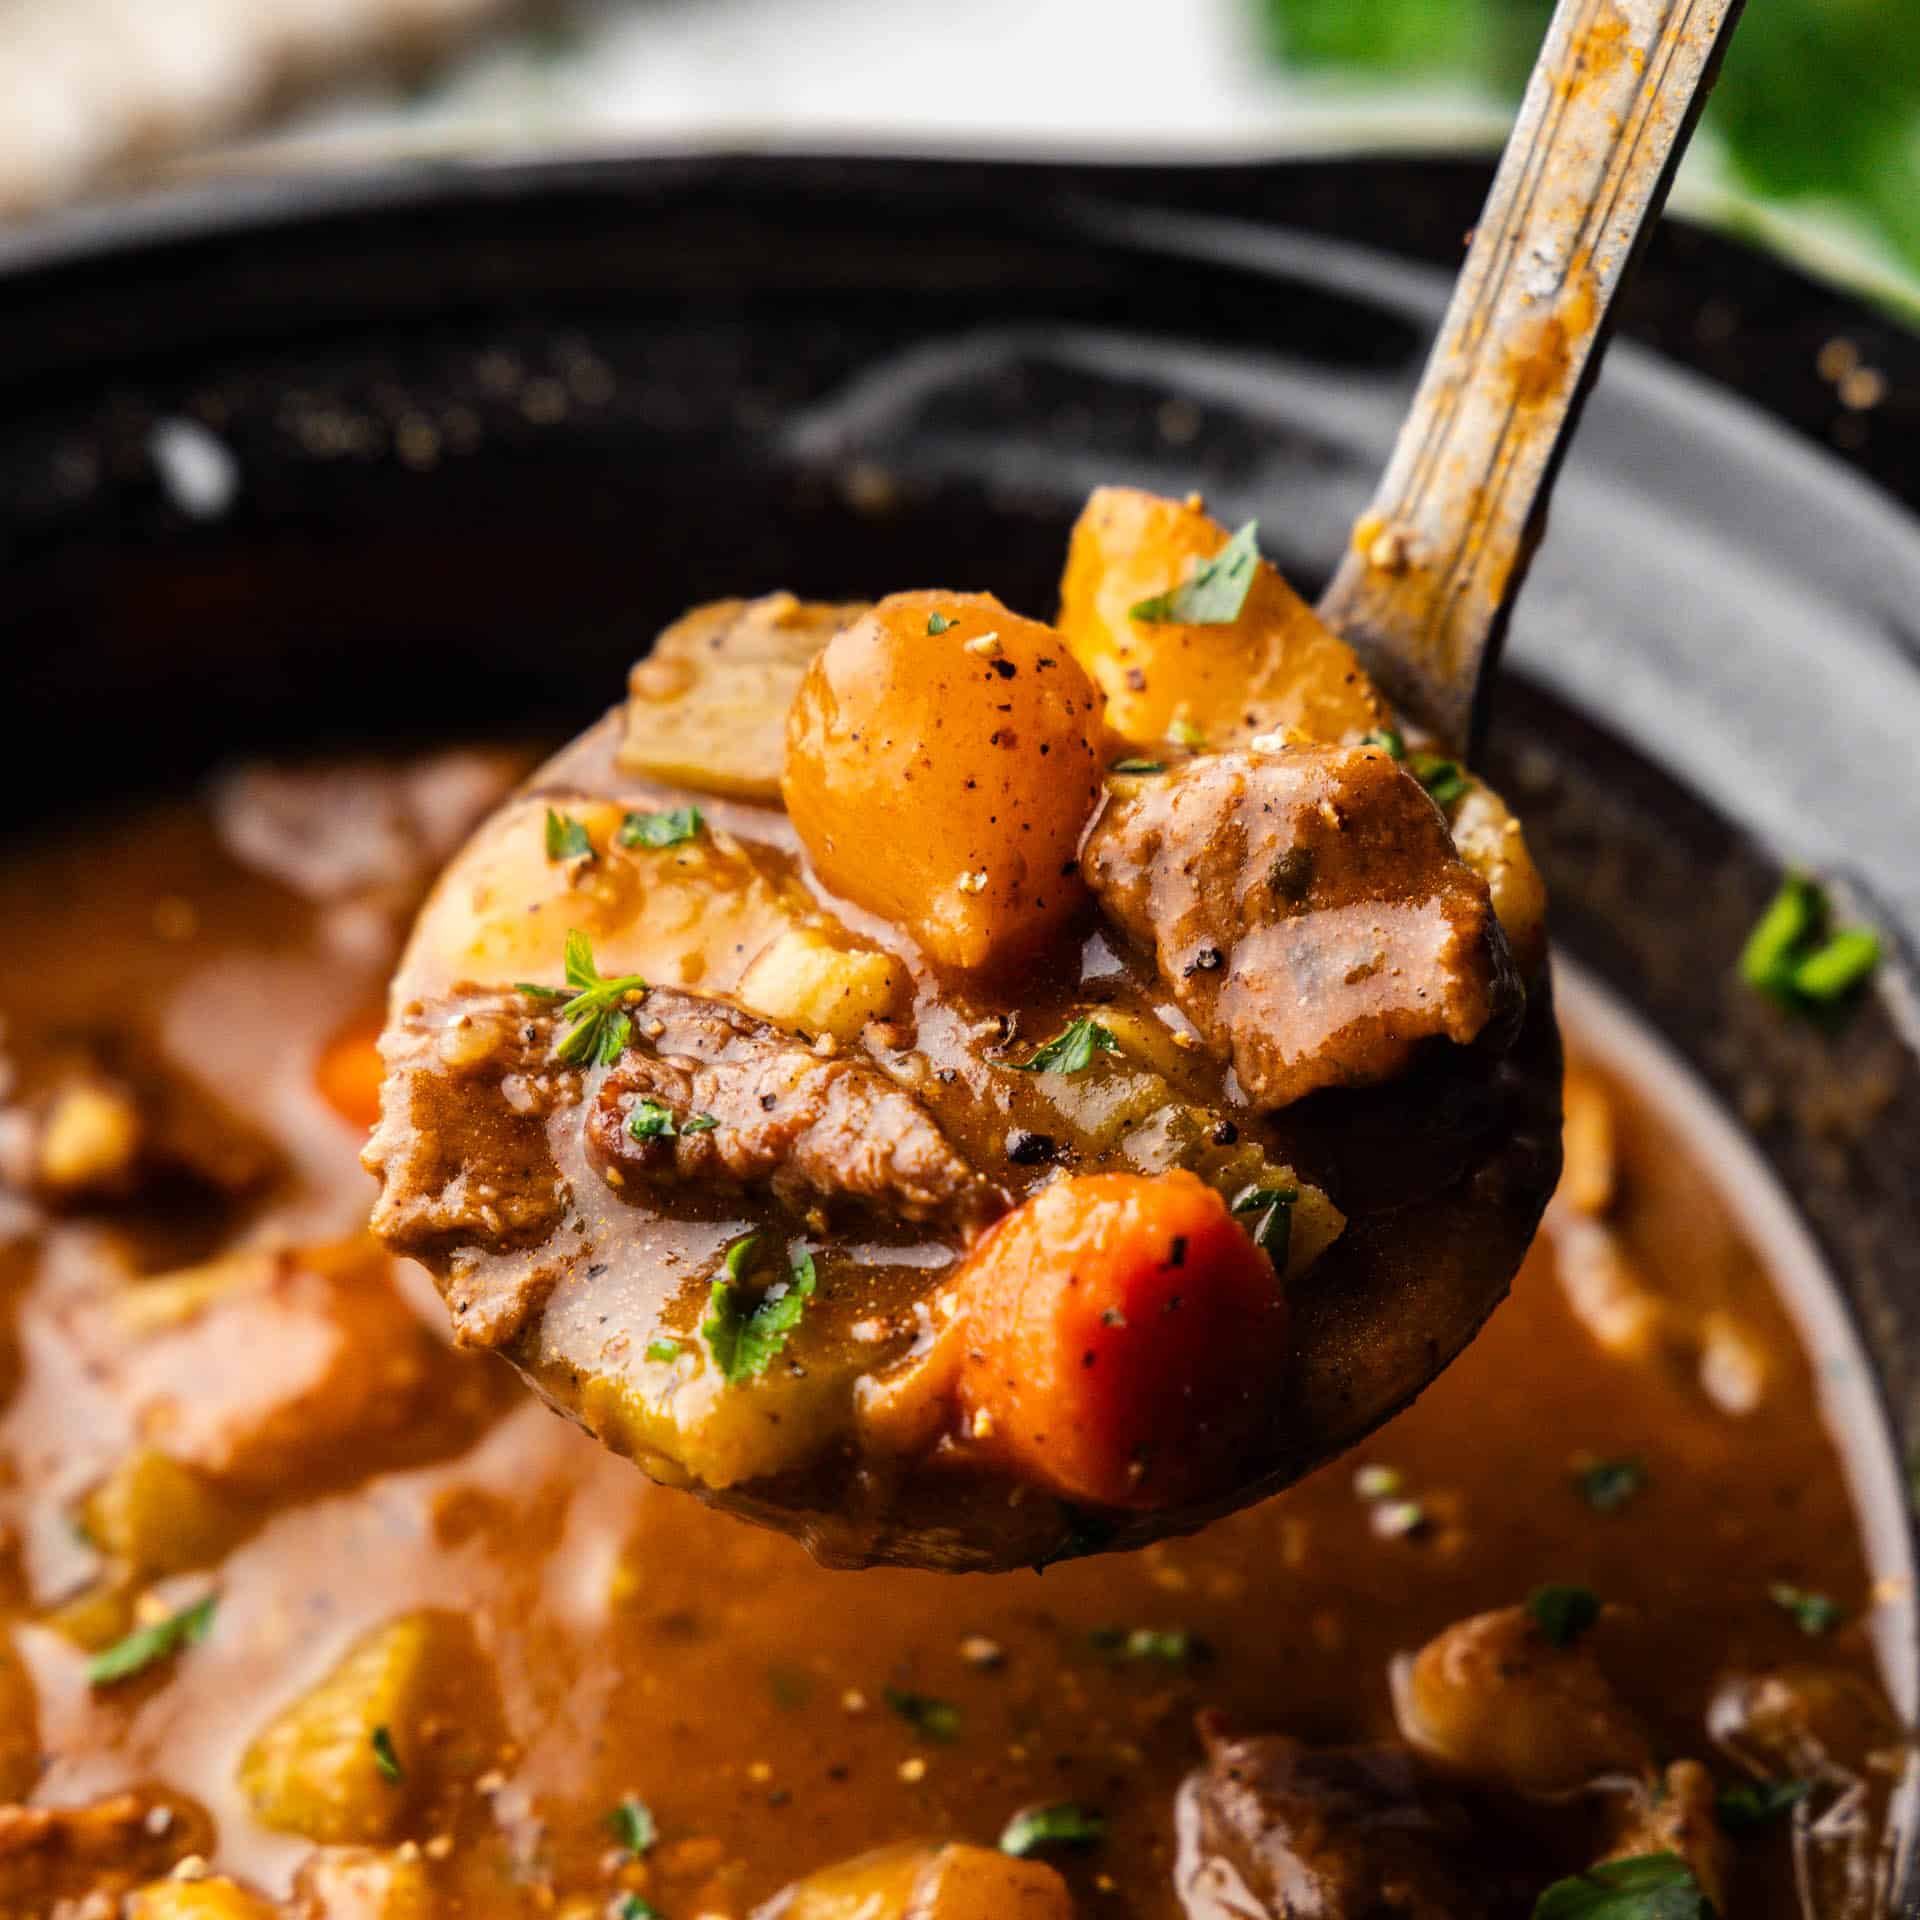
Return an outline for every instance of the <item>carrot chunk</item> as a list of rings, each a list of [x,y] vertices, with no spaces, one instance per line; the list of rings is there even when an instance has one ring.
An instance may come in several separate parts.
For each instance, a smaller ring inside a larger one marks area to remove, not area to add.
[[[381,1085],[384,1069],[377,1045],[382,1022],[379,1015],[357,1019],[334,1035],[322,1052],[315,1069],[315,1085],[322,1098],[349,1125],[368,1131],[379,1121]]]
[[[1043,1189],[989,1230],[958,1277],[963,1354],[957,1391],[967,1433],[977,1447],[1066,1498],[1143,1509],[1203,1498],[1231,1487],[1256,1440],[1287,1359],[1287,1309],[1279,1278],[1215,1191],[1188,1172],[1158,1175],[1099,1174],[1061,1180]]]

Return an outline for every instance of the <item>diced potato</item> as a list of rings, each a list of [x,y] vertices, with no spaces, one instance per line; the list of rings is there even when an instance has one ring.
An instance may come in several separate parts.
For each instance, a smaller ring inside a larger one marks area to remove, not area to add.
[[[1551,1643],[1525,1608],[1511,1607],[1470,1617],[1450,1626],[1393,1671],[1395,1710],[1403,1737],[1428,1757],[1490,1788],[1534,1797],[1575,1793],[1603,1775],[1644,1775],[1652,1764],[1652,1747],[1645,1729],[1618,1697],[1595,1656],[1591,1633],[1562,1646]]]
[[[650,982],[726,994],[737,986],[745,962],[792,928],[832,928],[803,886],[773,859],[711,828],[671,848],[622,848],[616,839],[625,811],[611,802],[549,795],[515,801],[485,825],[441,877],[418,921],[393,989],[395,1002],[443,994],[458,985],[562,984],[564,942],[570,928],[585,932],[603,977],[637,974]],[[583,825],[596,852],[592,861],[553,861],[547,855],[545,821],[550,806]]]
[[[1523,979],[1531,979],[1546,957],[1546,886],[1531,856],[1521,824],[1498,793],[1476,778],[1450,812],[1449,825],[1461,859],[1487,882],[1494,909]]]
[[[1107,723],[1114,733],[1142,748],[1196,738],[1215,750],[1240,744],[1261,733],[1289,727],[1325,743],[1351,740],[1387,723],[1385,706],[1352,652],[1263,560],[1237,618],[1228,623],[1195,625],[1135,620],[1131,608],[1181,586],[1198,566],[1217,554],[1231,536],[1194,502],[1179,502],[1127,487],[1096,489],[1073,530],[1061,592],[1059,631],[1107,697]]]
[[[812,1874],[759,1909],[755,1920],[1072,1920],[1072,1900],[1059,1874],[1047,1864],[972,1845],[907,1843],[879,1849]]]
[[[113,1083],[78,1081],[56,1092],[45,1116],[39,1140],[38,1182],[55,1197],[113,1191],[130,1184],[141,1153],[143,1128],[138,1108],[130,1090]]]
[[[328,1844],[377,1844],[401,1837],[449,1780],[486,1769],[504,1735],[491,1670],[463,1616],[439,1609],[404,1615],[360,1640],[327,1677],[262,1730],[242,1759],[238,1784],[262,1824]]]
[[[810,667],[790,713],[783,795],[817,873],[829,888],[909,931],[936,962],[971,969],[1006,963],[1029,953],[1078,909],[1086,896],[1077,861],[1080,838],[1102,791],[1100,696],[1053,629],[1013,614],[990,595],[928,591],[894,595],[840,632]]]
[[[36,1697],[28,1670],[4,1632],[0,1632],[0,1802],[25,1800],[38,1779],[40,1764]]]
[[[749,1009],[781,1025],[812,1034],[827,1033],[846,1043],[855,1040],[868,1021],[890,1017],[902,1007],[909,985],[904,968],[893,956],[879,951],[840,949],[814,928],[794,928],[780,934],[750,963],[736,990],[736,998]]]
[[[279,1910],[267,1899],[222,1876],[199,1879],[166,1879],[137,1890],[129,1897],[125,1920],[276,1920]]]
[[[163,1577],[216,1563],[244,1532],[249,1517],[242,1505],[223,1495],[198,1474],[152,1449],[141,1449],[126,1457],[87,1499],[82,1512],[87,1533],[103,1552],[125,1562],[141,1577]]]
[[[437,1907],[428,1866],[417,1853],[355,1847],[323,1849],[308,1860],[297,1875],[295,1890],[302,1920],[437,1920]]]
[[[772,803],[779,798],[787,712],[809,662],[839,628],[865,610],[862,606],[803,603],[785,592],[750,601],[728,600],[694,609],[661,634],[650,654],[631,670],[623,739],[616,757],[621,770],[674,785]]]

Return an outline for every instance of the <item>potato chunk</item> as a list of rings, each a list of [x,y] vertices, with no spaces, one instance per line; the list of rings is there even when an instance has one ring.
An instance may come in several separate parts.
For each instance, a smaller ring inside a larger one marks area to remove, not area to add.
[[[726,600],[693,609],[662,633],[651,652],[632,669],[618,764],[622,771],[732,797],[768,802],[779,799],[786,714],[808,663],[838,628],[864,611],[863,607],[803,603],[787,592],[748,601]]]
[[[1070,1920],[1074,1909],[1064,1882],[1051,1866],[971,1845],[906,1843],[878,1849],[819,1871],[780,1893],[756,1911],[755,1920]]]
[[[1226,545],[1230,534],[1193,502],[1179,502],[1131,488],[1096,489],[1073,530],[1061,592],[1059,627],[1070,649],[1107,695],[1107,725],[1124,739],[1143,746],[1196,736],[1211,748],[1229,747],[1276,728],[1295,728],[1324,743],[1348,742],[1386,723],[1386,708],[1349,647],[1326,627],[1271,566],[1262,560],[1237,618],[1227,623],[1194,625],[1137,620],[1132,608],[1178,587]]]
[[[737,988],[737,997],[747,1008],[778,1024],[810,1034],[828,1033],[845,1043],[855,1040],[868,1021],[885,1018],[900,1008],[909,990],[905,968],[891,954],[840,948],[815,928],[794,928],[780,934],[750,963]]]
[[[438,1609],[403,1615],[359,1641],[328,1676],[263,1729],[242,1758],[238,1783],[262,1824],[328,1844],[386,1842],[407,1832],[450,1779],[485,1770],[504,1737],[492,1672],[463,1616]]]
[[[437,1899],[428,1866],[417,1850],[340,1847],[318,1851],[300,1868],[295,1885],[300,1920],[437,1920],[448,1904]]]
[[[279,1910],[262,1896],[249,1891],[231,1879],[223,1876],[200,1879],[166,1879],[137,1890],[128,1901],[125,1920],[275,1920]]]
[[[937,962],[971,969],[997,964],[1029,952],[1078,908],[1086,895],[1074,863],[1080,836],[1101,792],[1100,696],[1054,630],[1011,613],[992,596],[928,591],[894,595],[839,633],[810,668],[789,717],[783,794],[815,869],[828,887],[908,930]]]

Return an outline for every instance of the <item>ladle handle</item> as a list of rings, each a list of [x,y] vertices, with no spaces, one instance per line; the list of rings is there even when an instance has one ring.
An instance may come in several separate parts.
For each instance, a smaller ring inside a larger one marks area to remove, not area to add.
[[[1545,524],[1550,488],[1609,332],[1615,299],[1662,204],[1744,0],[1560,0],[1410,412],[1377,490],[1319,607],[1402,706],[1458,751],[1478,748],[1487,690],[1509,613]]]

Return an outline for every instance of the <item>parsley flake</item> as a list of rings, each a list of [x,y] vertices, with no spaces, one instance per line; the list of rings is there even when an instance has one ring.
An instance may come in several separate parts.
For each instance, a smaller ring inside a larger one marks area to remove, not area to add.
[[[1299,1197],[1296,1189],[1252,1186],[1243,1190],[1232,1202],[1231,1211],[1237,1216],[1253,1216],[1250,1232],[1255,1245],[1265,1251],[1276,1268],[1284,1268],[1288,1256],[1293,1211]]]
[[[1413,754],[1408,763],[1416,778],[1441,810],[1450,812],[1471,789],[1473,782],[1457,761],[1445,757],[1428,753]]]
[[[689,806],[663,811],[627,813],[617,833],[618,843],[625,848],[666,849],[692,840],[700,833],[705,823],[699,806]]]
[[[197,1602],[147,1626],[137,1629],[93,1656],[87,1663],[86,1676],[89,1686],[102,1687],[133,1676],[206,1638],[218,1601],[217,1594],[210,1593]]]
[[[1581,1465],[1574,1474],[1574,1485],[1587,1504],[1596,1512],[1607,1513],[1618,1511],[1646,1488],[1649,1478],[1645,1465],[1637,1459],[1622,1458],[1610,1460],[1597,1460]]]
[[[1789,1011],[1810,1014],[1840,1005],[1865,983],[1877,966],[1882,952],[1879,937],[1866,928],[1833,929],[1831,905],[1825,890],[1806,873],[1791,870],[1744,945],[1738,966],[1745,982]]]
[[[948,631],[955,625],[954,621],[938,611],[929,614],[926,631],[929,636],[937,636]]]
[[[1043,1045],[1024,1063],[1008,1063],[1014,1071],[1076,1073],[1087,1069],[1097,1053],[1120,1053],[1119,1043],[1110,1031],[1090,1016],[1082,1016],[1072,1021],[1059,1035]]]
[[[1846,1617],[1843,1609],[1826,1594],[1775,1581],[1769,1588],[1769,1594],[1774,1604],[1792,1617],[1802,1633],[1812,1638],[1823,1637],[1841,1624]]]
[[[1143,1627],[1127,1630],[1115,1627],[1096,1630],[1090,1637],[1095,1648],[1122,1661],[1177,1666],[1200,1662],[1210,1657],[1211,1651],[1206,1642],[1185,1628],[1161,1629]]]
[[[1764,1828],[1779,1819],[1812,1793],[1816,1782],[1805,1778],[1738,1783],[1720,1790],[1715,1799],[1716,1818],[1723,1830],[1731,1834],[1745,1834]]]
[[[1576,1585],[1548,1584],[1535,1589],[1525,1602],[1526,1610],[1544,1637],[1555,1647],[1569,1647],[1599,1620],[1601,1603],[1591,1589]]]
[[[1010,1819],[997,1842],[1000,1851],[1021,1859],[1048,1847],[1083,1848],[1097,1844],[1107,1833],[1107,1821],[1103,1815],[1071,1801],[1023,1809]]]
[[[676,1363],[684,1349],[678,1340],[667,1338],[655,1338],[648,1343],[644,1351],[646,1359],[651,1362],[666,1363]]]
[[[629,1114],[627,1125],[627,1133],[637,1141],[674,1137],[677,1131],[673,1115],[668,1108],[651,1100],[642,1100],[635,1103]]]
[[[1577,1875],[1553,1883],[1537,1898],[1532,1920],[1714,1920],[1715,1912],[1688,1865],[1671,1852],[1602,1862]]]
[[[631,1037],[631,1020],[618,1004],[628,993],[645,993],[647,983],[637,974],[605,980],[597,970],[587,936],[577,929],[567,931],[564,952],[564,974],[571,995],[559,1009],[560,1017],[571,1022],[554,1049],[554,1059],[566,1065],[611,1065],[625,1049]],[[566,990],[520,983],[515,990],[543,999],[560,999]]]
[[[704,1111],[689,1116],[681,1125],[680,1130],[683,1135],[713,1130],[720,1124],[716,1116]]]
[[[1397,728],[1387,727],[1368,732],[1362,739],[1361,745],[1382,748],[1394,761],[1404,761],[1407,757],[1404,737]]]
[[[1229,624],[1239,617],[1258,570],[1257,521],[1246,522],[1212,558],[1199,565],[1180,586],[1136,603],[1129,610],[1131,619],[1142,622],[1196,625]]]
[[[1110,772],[1120,775],[1148,775],[1166,771],[1166,763],[1143,758],[1129,758],[1116,759],[1110,766]]]
[[[405,1772],[397,1754],[389,1727],[383,1724],[373,1727],[370,1742],[376,1768],[382,1779],[391,1784],[403,1784],[405,1779]]]
[[[958,1738],[961,1730],[960,1709],[952,1703],[930,1696],[889,1687],[884,1689],[885,1704],[920,1736],[937,1744],[950,1744]]]
[[[624,1894],[615,1910],[616,1920],[664,1920],[660,1910],[637,1893],[628,1892]]]
[[[754,1306],[743,1302],[740,1291],[758,1259],[763,1236],[752,1232],[730,1246],[725,1257],[725,1276],[713,1282],[701,1333],[727,1385],[737,1385],[764,1374],[802,1320],[807,1303],[816,1291],[817,1279],[812,1253],[804,1250],[792,1259],[788,1277],[771,1285]]]
[[[648,1805],[633,1795],[627,1795],[604,1816],[603,1823],[613,1835],[618,1845],[630,1856],[637,1858],[646,1854],[657,1841],[657,1823]]]
[[[548,807],[545,814],[545,849],[547,860],[556,863],[576,858],[592,859],[596,856],[585,825],[577,819]]]

